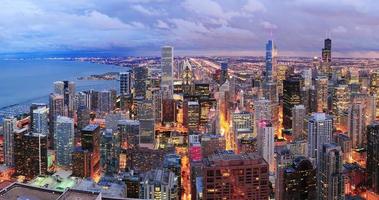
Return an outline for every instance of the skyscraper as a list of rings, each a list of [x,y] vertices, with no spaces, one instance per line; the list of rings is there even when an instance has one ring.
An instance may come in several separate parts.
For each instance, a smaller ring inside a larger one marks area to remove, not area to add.
[[[134,91],[134,95],[135,97],[139,97],[146,98],[147,85],[148,75],[148,70],[146,67],[140,66],[142,67],[137,67],[133,68],[134,80],[134,86],[133,84]]]
[[[272,40],[268,40],[268,41],[266,44],[266,58],[265,63],[266,79],[272,79],[272,76],[275,75],[276,69],[276,67],[275,69],[277,63],[276,59],[277,53],[277,49],[273,41]]]
[[[37,133],[32,133],[28,132],[26,128],[18,130],[14,133],[14,150],[15,170],[15,174],[25,176],[26,180],[30,180],[34,178],[34,177],[38,175],[42,175],[47,173],[47,136]]]
[[[120,83],[120,94],[126,95],[131,93],[131,86],[132,82],[131,80],[131,76],[130,72],[121,72],[119,73]]]
[[[140,129],[140,122],[136,120],[119,120],[118,123],[118,130],[120,135],[121,141],[121,148],[125,149],[130,148],[136,147],[139,143]]]
[[[301,100],[301,89],[303,86],[303,80],[301,76],[290,76],[290,77],[283,81],[283,125],[284,129],[292,129],[292,108],[297,105],[299,105],[302,103]]]
[[[100,139],[101,141],[100,129],[99,125],[95,125],[91,124],[85,127],[85,128],[81,130],[81,141],[82,149],[79,154],[80,159],[78,160],[81,160],[86,161],[85,157],[89,156],[90,160],[89,164],[86,164],[87,168],[85,171],[88,171],[91,178],[95,180],[99,177],[100,173]]]
[[[171,99],[173,95],[173,63],[174,59],[173,52],[173,47],[169,46],[163,46],[161,50],[161,58],[162,74],[162,78],[161,85],[166,86],[164,87],[163,87],[166,91],[162,92],[165,94],[164,97],[164,98]]]
[[[257,141],[258,147],[258,152],[259,150],[261,156],[265,159],[269,166],[270,172],[274,173],[274,129],[270,121],[266,120],[263,120],[259,122],[258,129]]]
[[[64,101],[65,111],[68,115],[69,117],[73,117],[74,113],[74,106],[75,88],[75,83],[70,81],[57,81],[55,82],[54,83],[54,93],[65,96],[64,97]]]
[[[46,107],[41,107],[34,110],[33,111],[33,118],[32,125],[33,123],[33,128],[32,132],[41,134],[47,136],[49,135],[48,116],[49,109]]]
[[[32,122],[34,121],[33,116],[33,111],[39,108],[47,108],[47,105],[44,103],[32,103],[30,106],[30,113],[29,111],[30,117],[30,122]],[[34,124],[32,123],[30,125],[30,130],[35,131]]]
[[[333,95],[333,101],[332,99],[333,104],[332,111],[335,118],[334,121],[335,125],[339,130],[346,131],[347,129],[346,125],[343,121],[344,115],[345,117],[348,110],[349,100],[349,92],[348,85],[339,85],[334,88]]]
[[[324,40],[324,48],[322,50],[322,65],[321,72],[325,74],[326,75],[330,75],[331,71],[331,54],[332,42],[330,38]]]
[[[303,135],[304,127],[304,120],[306,116],[306,110],[304,106],[305,105],[295,105],[292,109],[292,134],[293,140],[297,140],[305,138],[305,135]]]
[[[306,119],[306,123],[307,125],[306,129],[308,144],[308,157],[310,158],[314,165],[318,164],[320,152],[323,144],[330,143],[331,141],[333,126],[333,122],[332,117],[324,113],[314,113]]]
[[[54,141],[56,154],[57,164],[61,166],[68,166],[71,164],[73,148],[74,148],[74,120],[71,118],[66,117],[62,116],[58,116],[55,125],[54,137],[55,143]]]
[[[221,68],[220,81],[220,85],[224,84],[225,82],[228,78],[228,63],[226,62],[221,62]]]
[[[278,183],[283,185],[284,190],[281,191],[283,196],[283,200],[304,200],[302,199],[311,200],[316,199],[316,171],[311,162],[305,157],[301,156],[294,159],[293,163],[285,168],[283,174],[283,183]]]
[[[316,87],[315,85],[316,92],[316,96],[317,112],[324,112],[328,110],[328,104],[327,106],[328,98],[328,77],[324,76],[318,76],[316,79]]]
[[[17,127],[16,128],[17,119],[13,117],[8,117],[4,119],[3,120],[3,125],[4,145],[4,162],[7,166],[12,167],[14,164],[14,132],[16,131]]]
[[[334,144],[327,143],[321,146],[323,147],[320,150],[320,161],[318,165],[318,170],[317,177],[318,181],[317,185],[318,191],[318,200],[332,199],[335,200],[345,200],[344,188],[343,167],[343,159],[342,154],[341,147]]]
[[[235,199],[246,200],[250,199],[263,200],[267,200],[269,196],[269,180],[268,165],[263,158],[262,158],[257,154],[249,153],[251,154],[235,154],[231,151],[223,151],[208,157],[209,158],[203,160],[203,199]]]
[[[371,188],[374,192],[379,193],[379,167],[378,169],[379,163],[379,122],[375,121],[374,123],[367,127],[367,169],[369,177],[370,183]]]
[[[193,74],[191,65],[189,61],[188,60],[184,60],[183,63],[183,71],[181,75],[182,81],[182,85],[183,93],[186,97],[187,96],[192,94],[193,84]]]

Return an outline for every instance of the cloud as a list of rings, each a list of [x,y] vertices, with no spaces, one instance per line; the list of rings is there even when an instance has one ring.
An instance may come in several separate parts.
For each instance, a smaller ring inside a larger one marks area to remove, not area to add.
[[[325,34],[328,32],[332,34],[334,55],[342,55],[352,51],[351,55],[365,55],[358,52],[379,52],[379,26],[378,22],[379,12],[379,3],[375,0],[310,0],[306,1],[296,0],[168,0],[87,0],[63,1],[39,0],[3,0],[0,9],[0,52],[56,51],[95,50],[108,51],[137,50],[141,52],[154,50],[158,52],[161,45],[170,44],[179,50],[203,52],[207,50],[211,52],[255,52],[264,50],[265,41],[272,36],[268,33],[273,31],[273,38],[276,42],[281,52],[291,52],[291,55],[306,52],[313,54],[320,51]]]
[[[243,7],[243,10],[249,12],[262,12],[266,11],[266,8],[263,3],[262,3],[257,0],[248,0],[247,4]]]

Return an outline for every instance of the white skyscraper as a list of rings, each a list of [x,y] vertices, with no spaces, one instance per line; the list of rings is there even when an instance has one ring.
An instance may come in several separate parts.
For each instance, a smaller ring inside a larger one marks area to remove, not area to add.
[[[119,76],[120,78],[120,94],[124,94],[124,95],[132,93],[131,92],[131,76],[130,72],[120,72]]]
[[[8,166],[13,166],[14,164],[14,132],[16,129],[16,127],[17,119],[13,117],[8,117],[10,118],[6,118],[3,120],[3,124],[4,144],[4,163]]]
[[[71,118],[66,117],[62,116],[58,116],[55,124],[55,128],[54,141],[56,154],[58,165],[63,166],[69,166],[71,163],[71,157],[74,145],[74,120]]]
[[[173,47],[169,46],[163,46],[161,50],[161,59],[162,73],[162,77],[161,86],[163,91],[164,97],[164,98],[171,99],[172,99],[173,95],[173,64],[174,60],[173,53]]]
[[[324,113],[315,113],[308,117],[307,120],[307,132],[308,138],[307,136],[308,142],[308,156],[313,162],[313,164],[317,164],[319,160],[320,150],[321,152],[322,146],[323,144],[330,143],[332,135],[333,125],[333,121],[331,116],[327,115]]]
[[[262,120],[259,122],[258,129],[258,134],[257,136],[258,140],[257,139],[258,146],[258,150],[262,156],[266,161],[269,165],[270,172],[274,173],[274,128],[269,120]]]
[[[49,132],[48,119],[49,116],[48,115],[49,109],[45,107],[43,107],[33,110],[33,128],[35,133],[39,133],[43,135],[48,136]]]
[[[253,137],[256,137],[257,135],[258,125],[261,120],[270,120],[271,118],[271,111],[272,105],[270,101],[266,99],[263,98],[258,100],[253,103],[254,109],[254,124]]]

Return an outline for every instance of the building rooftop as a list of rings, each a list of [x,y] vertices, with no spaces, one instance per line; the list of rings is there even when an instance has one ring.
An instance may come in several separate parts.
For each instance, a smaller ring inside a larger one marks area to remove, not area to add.
[[[100,126],[96,124],[91,124],[87,125],[84,129],[83,127],[82,131],[92,132],[96,130],[96,129]]]
[[[96,200],[101,199],[101,194],[98,192],[84,191],[72,189],[69,189],[56,200]]]
[[[253,153],[235,154],[233,151],[229,150],[225,150],[221,151],[216,151],[215,154],[214,154],[203,160],[204,165],[208,167],[211,167],[216,165],[221,166],[225,165],[227,166],[236,165],[240,165],[259,164],[266,163],[262,157],[257,153]]]
[[[44,189],[36,187],[18,183],[14,183],[0,192],[0,200],[52,200],[56,199],[63,193],[58,191],[46,189],[44,187]]]
[[[122,120],[118,120],[118,124],[121,125],[137,125],[135,126],[140,125],[140,122],[137,120],[130,120],[124,119]]]

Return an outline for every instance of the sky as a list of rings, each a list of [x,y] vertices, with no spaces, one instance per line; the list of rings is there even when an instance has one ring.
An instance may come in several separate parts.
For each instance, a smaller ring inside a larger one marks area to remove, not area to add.
[[[325,38],[330,37],[333,42],[333,55],[341,57],[379,57],[379,0],[373,0],[0,0],[0,55],[25,54],[33,53],[39,55],[55,53],[70,53],[80,55],[95,54],[102,55],[131,55],[140,56],[159,55],[160,47],[164,45],[174,46],[176,55],[200,55],[263,56],[265,42],[269,39],[273,39],[278,47],[279,55],[286,56],[319,56]]]

